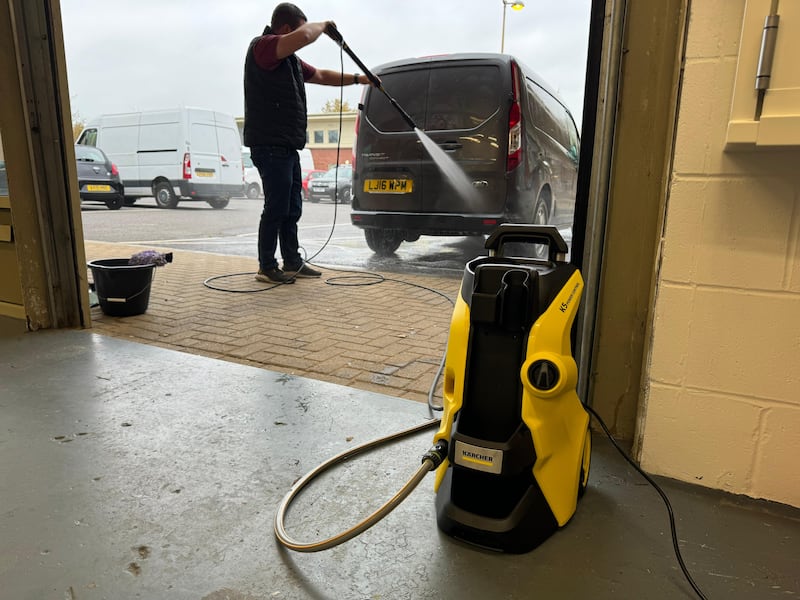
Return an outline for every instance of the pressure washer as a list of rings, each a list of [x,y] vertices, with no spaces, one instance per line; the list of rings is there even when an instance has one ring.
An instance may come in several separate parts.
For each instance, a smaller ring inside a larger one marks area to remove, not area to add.
[[[428,471],[438,469],[435,485],[438,528],[463,541],[494,550],[517,553],[532,550],[570,519],[587,484],[591,451],[588,415],[576,394],[577,366],[571,352],[570,335],[584,283],[577,268],[566,261],[567,246],[556,227],[503,224],[485,241],[489,254],[467,262],[451,321],[444,369],[443,418],[394,435],[393,439],[439,424],[432,448],[424,454],[421,466],[404,488],[375,513],[343,534],[322,542],[305,544],[291,539],[284,530],[284,515],[295,496],[319,473],[363,451],[360,447],[333,458],[298,481],[282,502],[275,519],[275,536],[290,549],[308,552],[330,548],[365,531],[391,511],[416,487]],[[514,247],[532,248],[537,244],[547,246],[547,259],[510,256],[507,250]]]
[[[443,384],[444,414],[434,442],[448,442],[448,458],[438,468],[435,487],[438,525],[443,532],[468,542],[499,551],[526,552],[537,546],[571,518],[588,481],[591,447],[589,416],[576,395],[577,366],[571,352],[571,332],[584,284],[578,268],[566,262],[567,246],[556,227],[506,224],[499,226],[485,242],[490,255],[467,263],[451,322]],[[533,248],[535,244],[547,244],[548,260],[508,257],[506,250],[514,245]]]

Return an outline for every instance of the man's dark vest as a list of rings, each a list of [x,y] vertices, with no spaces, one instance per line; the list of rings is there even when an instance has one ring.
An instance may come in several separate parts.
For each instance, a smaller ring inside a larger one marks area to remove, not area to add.
[[[260,37],[251,41],[246,57],[244,77],[245,107],[243,136],[244,145],[250,147],[265,145],[282,146],[300,150],[306,145],[307,112],[306,97],[302,70],[299,59],[294,54],[281,61],[273,71],[264,70],[256,64],[254,53],[255,46]]]

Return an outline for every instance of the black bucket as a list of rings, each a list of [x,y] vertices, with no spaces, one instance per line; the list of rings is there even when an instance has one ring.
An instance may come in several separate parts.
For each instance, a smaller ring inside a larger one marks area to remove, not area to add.
[[[151,284],[153,276],[154,264],[140,265],[129,265],[127,258],[121,259],[103,259],[91,261],[88,265],[92,272],[95,288],[102,311],[108,316],[130,316],[142,314],[146,311],[149,301]]]

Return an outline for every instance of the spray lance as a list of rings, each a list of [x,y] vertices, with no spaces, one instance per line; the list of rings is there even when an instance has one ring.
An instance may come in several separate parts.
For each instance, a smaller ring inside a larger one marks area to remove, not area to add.
[[[334,24],[329,21],[324,32],[339,45],[364,72],[371,82],[388,100],[418,137],[423,146],[454,189],[465,201],[474,206],[481,202],[480,195],[461,167],[456,164],[452,158],[418,127],[411,117],[385,89],[380,79],[371,72],[349,47]]]
[[[400,114],[412,129],[419,130],[412,118],[408,114],[384,88],[380,79],[373,74],[355,54],[350,48],[344,40],[340,32],[331,21],[326,26],[325,33],[339,45],[344,52],[346,52],[364,73],[378,90],[384,94],[392,105]]]

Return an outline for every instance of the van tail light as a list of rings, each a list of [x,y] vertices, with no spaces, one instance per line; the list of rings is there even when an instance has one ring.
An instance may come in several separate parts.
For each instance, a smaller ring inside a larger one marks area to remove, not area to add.
[[[119,175],[119,171],[117,166],[115,165],[117,164],[112,163],[111,166],[111,174],[115,176],[117,176]]]
[[[512,62],[511,66],[512,70],[512,102],[509,113],[509,125],[507,163],[506,170],[510,172],[520,165],[522,152],[522,121],[519,90],[518,71],[516,64]]]
[[[183,179],[191,179],[192,175],[191,170],[191,162],[189,153],[185,153],[183,159]]]
[[[356,115],[355,123],[354,128],[354,135],[352,149],[352,158],[351,163],[354,171],[356,167],[357,142],[360,125],[360,120],[361,114],[359,110]]]

